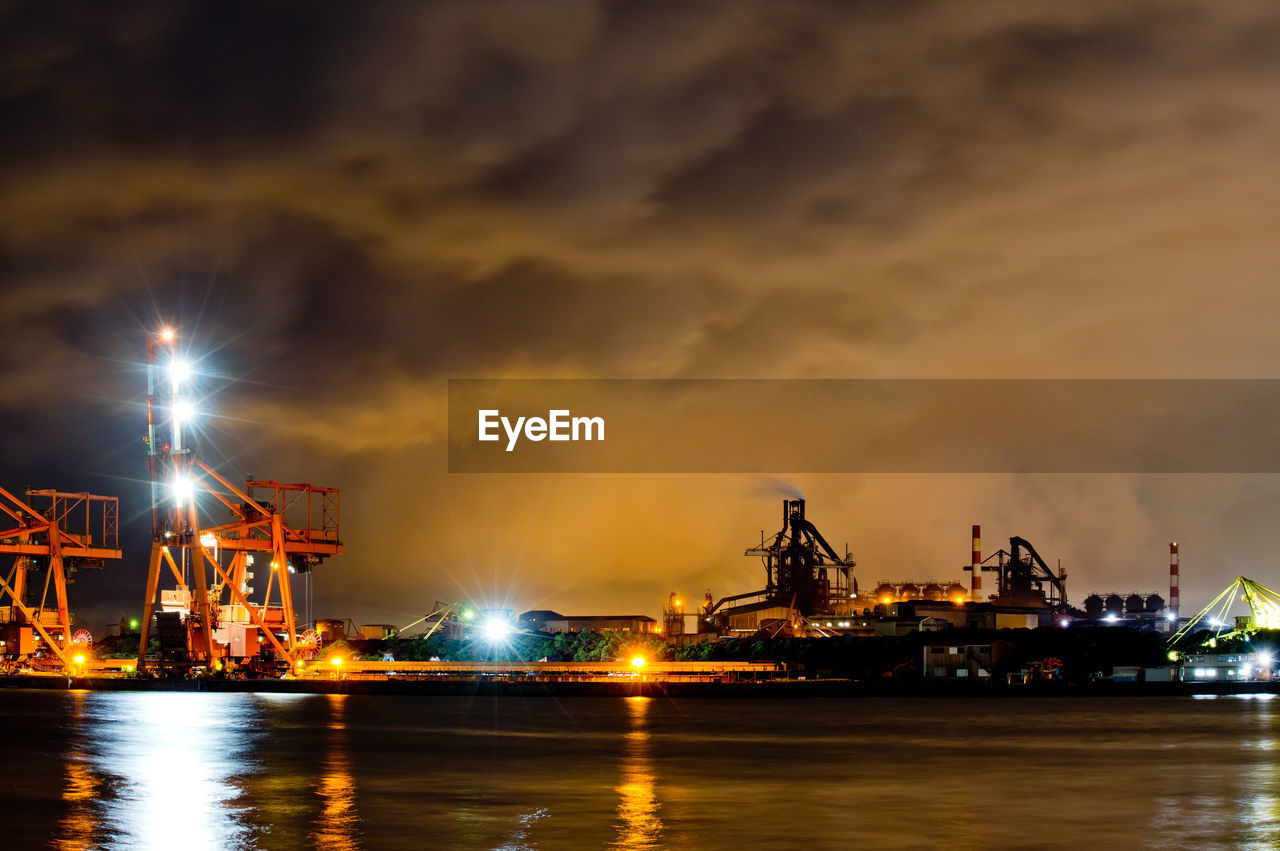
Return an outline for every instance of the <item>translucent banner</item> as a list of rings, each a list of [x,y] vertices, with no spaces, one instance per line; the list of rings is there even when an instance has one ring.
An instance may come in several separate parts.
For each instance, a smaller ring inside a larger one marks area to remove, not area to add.
[[[449,470],[464,473],[1280,473],[1280,380],[802,380],[456,379],[449,381]]]

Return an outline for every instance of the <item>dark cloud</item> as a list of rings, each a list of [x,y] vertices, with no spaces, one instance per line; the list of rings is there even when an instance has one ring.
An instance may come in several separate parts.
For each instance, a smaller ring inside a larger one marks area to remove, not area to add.
[[[1273,328],[1277,165],[1280,19],[1268,3],[1139,2],[1115,6],[1058,3],[554,2],[303,4],[289,3],[5,4],[0,25],[0,485],[47,476],[70,488],[87,479],[139,504],[142,339],[160,320],[175,319],[202,360],[211,413],[206,451],[233,469],[343,486],[348,554],[315,581],[330,613],[388,621],[474,587],[520,589],[520,605],[653,611],[669,588],[743,590],[756,575],[734,555],[777,513],[750,480],[448,477],[443,471],[444,379],[453,376],[1270,376],[1280,350]],[[1162,540],[1177,533],[1189,550],[1260,562],[1262,541],[1239,525],[1275,500],[1268,485],[1102,480],[932,482],[911,477],[820,477],[800,483],[828,537],[846,536],[869,574],[941,573],[964,554],[967,523],[985,519],[1063,556],[1076,586],[1159,586]],[[138,535],[121,580],[96,586],[116,606],[140,576]],[[1228,578],[1205,570],[1202,590]]]

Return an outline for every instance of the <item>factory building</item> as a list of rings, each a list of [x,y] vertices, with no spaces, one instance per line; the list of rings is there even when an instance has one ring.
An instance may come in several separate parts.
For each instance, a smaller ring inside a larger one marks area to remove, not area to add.
[[[789,606],[766,600],[760,602],[736,606],[729,609],[724,613],[724,623],[729,634],[754,633],[762,629],[773,630],[789,623],[792,611]]]
[[[589,630],[596,632],[627,632],[639,634],[651,634],[660,632],[658,621],[654,618],[643,615],[608,615],[566,616],[554,611],[546,610],[531,610],[520,615],[518,621],[519,628],[527,630],[554,633],[575,633]]]
[[[733,634],[763,630],[776,634],[804,631],[806,623],[847,621],[853,615],[858,589],[851,573],[855,563],[849,553],[839,554],[805,516],[805,499],[784,499],[782,506],[782,529],[771,538],[745,550],[745,556],[760,559],[764,568],[764,587],[758,590],[724,597],[713,603],[709,595],[705,605],[695,614],[679,610],[668,613],[668,634],[684,633],[684,617],[696,616],[698,634]]]
[[[915,600],[893,603],[880,607],[882,614],[876,624],[876,635],[904,635],[916,630],[927,631],[953,627],[977,629],[1031,629],[1053,625],[1053,614],[1051,610],[1033,606],[1005,606],[988,603],[958,605],[943,601]]]
[[[970,644],[939,641],[926,643],[922,649],[923,653],[921,675],[925,680],[944,681],[965,680],[989,680],[996,664],[1012,649],[1012,644],[1003,640],[985,644]]]
[[[1251,653],[1224,653],[1190,654],[1182,656],[1182,681],[1195,682],[1232,681],[1270,679],[1273,657],[1268,653],[1249,652]]]

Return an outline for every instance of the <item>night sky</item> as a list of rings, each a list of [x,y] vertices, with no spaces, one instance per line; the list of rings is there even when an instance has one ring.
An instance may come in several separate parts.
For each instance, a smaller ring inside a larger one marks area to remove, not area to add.
[[[1279,377],[1280,9],[1273,3],[588,2],[0,4],[0,485],[118,493],[127,519],[125,560],[72,586],[73,608],[95,628],[140,605],[147,551],[142,359],[147,336],[170,321],[198,363],[205,416],[199,450],[235,481],[247,475],[341,487],[345,554],[315,572],[315,616],[405,624],[442,599],[578,613],[657,613],[668,592],[724,595],[758,588],[762,570],[741,551],[778,526],[780,497],[801,490],[823,535],[854,552],[859,580],[963,578],[971,523],[982,523],[987,553],[1019,534],[1067,570],[1073,603],[1092,591],[1167,591],[1167,542],[1182,542],[1184,615],[1237,575],[1280,584],[1280,480],[1273,476],[536,476],[447,474],[444,439],[448,377],[1114,377]]]

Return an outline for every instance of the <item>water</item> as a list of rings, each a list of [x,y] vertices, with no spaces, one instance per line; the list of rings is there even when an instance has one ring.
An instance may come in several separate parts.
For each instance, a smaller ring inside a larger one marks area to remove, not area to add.
[[[8,848],[399,848],[484,849],[669,848],[701,849],[894,847],[1275,847],[1280,844],[1280,702],[1262,698],[661,700],[657,699],[550,699],[176,693],[2,691],[0,701],[6,743],[0,753],[0,799]]]

